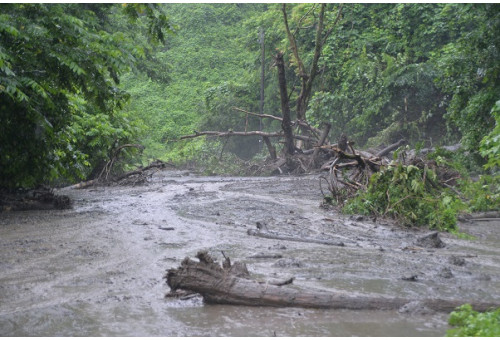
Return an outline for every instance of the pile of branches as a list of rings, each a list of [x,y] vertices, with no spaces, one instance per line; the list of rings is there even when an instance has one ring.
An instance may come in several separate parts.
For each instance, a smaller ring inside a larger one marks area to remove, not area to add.
[[[73,189],[82,189],[97,185],[116,185],[131,186],[140,185],[148,182],[157,171],[170,167],[175,167],[173,164],[167,163],[160,160],[155,160],[145,167],[139,166],[137,169],[116,175],[109,175],[109,171],[104,171],[100,174],[106,174],[105,176],[101,175],[94,179],[78,183],[67,187]]]
[[[337,205],[341,204],[346,198],[350,197],[359,190],[366,190],[370,178],[372,174],[379,171],[382,166],[390,164],[389,160],[386,156],[391,152],[406,144],[406,140],[402,139],[396,143],[392,144],[375,154],[373,154],[363,151],[356,152],[353,146],[354,142],[348,141],[346,136],[342,135],[338,143],[334,145],[329,145],[321,146],[318,148],[334,155],[327,162],[322,165],[321,170],[328,173],[320,176],[320,188],[324,197],[327,197],[323,191],[322,182],[326,182],[327,188]]]

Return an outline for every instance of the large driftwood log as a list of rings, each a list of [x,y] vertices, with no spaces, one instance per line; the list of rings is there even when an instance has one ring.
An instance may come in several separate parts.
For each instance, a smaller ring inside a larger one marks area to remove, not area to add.
[[[185,258],[178,269],[169,269],[165,277],[170,288],[174,292],[179,289],[195,292],[202,295],[206,303],[241,305],[251,306],[290,307],[340,309],[369,310],[390,310],[399,309],[414,301],[403,298],[339,293],[316,290],[305,291],[289,285],[281,286],[259,282],[252,280],[244,264],[237,262],[232,265],[228,257],[220,267],[206,252],[200,252],[196,256],[200,262]],[[427,299],[418,301],[419,306],[442,312],[450,312],[465,302],[436,299]],[[500,304],[496,303],[472,303],[473,309],[483,311],[493,308],[498,308]]]

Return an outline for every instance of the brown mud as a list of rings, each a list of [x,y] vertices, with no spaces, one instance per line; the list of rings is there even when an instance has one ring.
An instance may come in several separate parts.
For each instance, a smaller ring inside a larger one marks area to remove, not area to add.
[[[273,336],[441,336],[446,332],[448,314],[423,310],[416,304],[399,311],[358,311],[204,305],[199,298],[183,300],[163,297],[169,290],[162,278],[166,270],[178,266],[185,256],[193,257],[200,250],[206,250],[221,261],[223,252],[233,260],[247,262],[248,269],[256,278],[282,280],[295,277],[293,284],[304,287],[414,299],[427,298],[479,301],[500,301],[500,237],[498,221],[485,221],[460,224],[460,230],[474,236],[476,240],[467,240],[445,233],[438,234],[445,247],[432,247],[418,241],[429,230],[401,228],[388,221],[376,221],[356,216],[343,216],[320,207],[321,197],[318,176],[257,178],[199,177],[183,171],[163,171],[155,174],[149,184],[135,187],[100,187],[82,190],[70,189],[57,192],[70,196],[74,201],[72,210],[9,212],[0,213],[0,336]],[[302,238],[342,242],[344,247],[321,244],[269,239],[248,235],[248,229],[257,229]]]

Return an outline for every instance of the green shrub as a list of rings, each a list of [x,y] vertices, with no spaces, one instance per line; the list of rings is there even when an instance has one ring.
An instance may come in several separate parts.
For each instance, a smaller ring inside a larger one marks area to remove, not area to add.
[[[466,179],[459,181],[459,188],[467,201],[468,211],[472,212],[481,211],[487,211],[500,210],[500,175],[493,176],[485,175],[481,175],[477,181],[473,181],[470,179]]]
[[[358,192],[357,196],[347,202],[342,211],[348,214],[357,213],[367,215],[372,214],[394,218],[406,226],[417,225],[427,225],[432,229],[447,231],[456,231],[456,216],[458,211],[464,208],[463,204],[454,193],[447,189],[443,189],[437,184],[435,172],[427,167],[423,169],[413,166],[396,165],[385,168],[371,177],[367,190],[363,192]]]
[[[481,140],[480,147],[480,152],[482,156],[487,158],[488,162],[484,165],[485,169],[491,168],[500,167],[500,101],[497,101],[491,111],[491,114],[494,118],[496,123],[494,129],[486,136]]]
[[[450,314],[449,325],[456,327],[447,331],[447,336],[468,337],[468,336],[495,337],[500,336],[500,308],[493,311],[481,313],[473,310],[470,304],[466,304],[461,306],[455,311]]]

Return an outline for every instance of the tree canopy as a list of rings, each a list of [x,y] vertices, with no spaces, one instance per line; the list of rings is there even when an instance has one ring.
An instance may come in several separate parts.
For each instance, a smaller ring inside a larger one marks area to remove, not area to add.
[[[498,165],[498,105],[500,89],[499,49],[500,9],[499,4],[306,4],[160,4],[0,4],[0,187],[9,188],[27,187],[62,179],[73,181],[91,176],[118,146],[132,141],[144,144],[143,161],[159,158],[178,162],[199,158],[204,151],[223,147],[239,156],[247,159],[260,153],[262,141],[258,138],[232,138],[223,143],[209,139],[179,141],[180,137],[199,129],[277,131],[280,122],[237,113],[235,107],[258,113],[260,105],[261,49],[260,32],[264,32],[264,113],[281,116],[279,90],[273,56],[282,51],[292,119],[301,118],[318,129],[322,123],[331,123],[330,137],[335,140],[344,132],[360,145],[375,146],[390,144],[404,137],[412,143],[421,142],[436,144],[460,141],[478,164],[487,163],[491,170]]]

